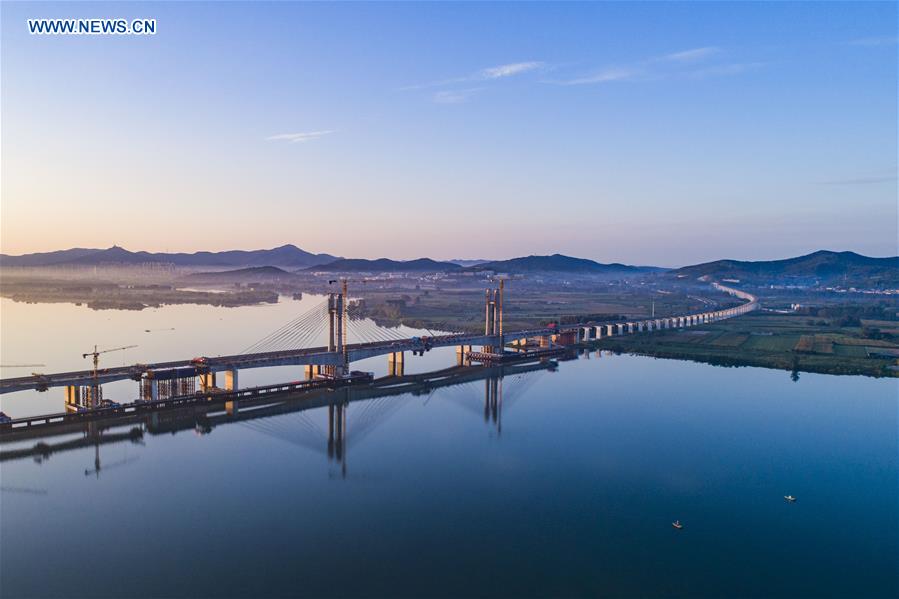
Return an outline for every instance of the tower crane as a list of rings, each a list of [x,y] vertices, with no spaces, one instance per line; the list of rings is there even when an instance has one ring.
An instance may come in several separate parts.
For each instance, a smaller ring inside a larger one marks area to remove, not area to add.
[[[83,359],[93,355],[93,375],[96,380],[98,375],[99,355],[111,352],[125,350],[138,347],[137,345],[131,345],[122,347],[98,350],[96,344],[93,350],[94,351],[82,354]]]
[[[99,355],[117,351],[121,351],[137,347],[137,345],[132,345],[101,350],[98,350],[96,344],[92,352],[84,353],[81,355],[85,359],[92,355],[93,361],[93,368],[90,401],[93,407],[97,407],[101,402],[99,379]]]

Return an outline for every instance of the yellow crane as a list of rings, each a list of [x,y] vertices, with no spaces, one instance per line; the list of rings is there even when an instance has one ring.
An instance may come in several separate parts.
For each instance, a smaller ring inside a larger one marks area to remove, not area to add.
[[[138,347],[137,345],[132,345],[115,348],[106,349],[102,350],[98,350],[96,344],[93,350],[94,351],[82,354],[83,359],[89,356],[93,356],[94,377],[96,377],[99,361],[99,355],[102,354],[116,351],[120,351]]]
[[[87,358],[92,355],[93,361],[93,371],[92,376],[93,380],[89,389],[89,395],[86,401],[91,408],[95,408],[101,406],[102,400],[101,389],[99,383],[99,356],[106,353],[125,350],[137,347],[137,345],[132,345],[101,350],[98,350],[95,344],[93,351],[81,354],[83,358]]]

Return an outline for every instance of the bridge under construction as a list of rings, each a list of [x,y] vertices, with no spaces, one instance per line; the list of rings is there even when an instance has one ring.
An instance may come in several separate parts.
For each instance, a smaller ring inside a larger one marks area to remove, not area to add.
[[[386,329],[361,316],[361,307],[348,296],[347,282],[343,281],[339,292],[332,293],[321,303],[235,355],[206,357],[100,369],[97,362],[98,349],[85,355],[94,355],[94,369],[0,379],[0,394],[28,390],[46,391],[50,388],[64,387],[67,416],[19,419],[0,418],[0,431],[65,421],[74,418],[116,413],[120,410],[151,410],[198,402],[236,402],[267,394],[358,385],[371,382],[371,374],[351,370],[352,362],[387,355],[389,376],[403,377],[406,352],[421,355],[435,348],[456,347],[456,366],[476,364],[492,365],[548,358],[563,348],[606,337],[646,333],[661,330],[696,326],[742,315],[758,308],[756,297],[739,290],[712,282],[715,289],[744,301],[741,305],[676,316],[609,322],[585,322],[554,325],[524,330],[506,331],[503,326],[504,281],[485,291],[485,323],[483,332],[439,332],[426,336],[407,336],[398,329]],[[304,366],[303,380],[285,384],[241,389],[238,376],[241,370],[277,366]],[[102,384],[129,379],[138,383],[137,399],[132,404],[122,405],[103,398]],[[311,342],[319,342],[324,333],[327,345],[307,347]],[[360,342],[347,343],[351,331]]]

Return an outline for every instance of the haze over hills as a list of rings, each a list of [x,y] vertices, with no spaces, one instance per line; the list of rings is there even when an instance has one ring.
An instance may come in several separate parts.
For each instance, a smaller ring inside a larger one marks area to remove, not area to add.
[[[299,278],[295,274],[275,266],[261,266],[230,270],[192,273],[184,276],[182,280],[189,283],[200,284],[243,282],[251,280],[257,282],[283,282]]]
[[[685,267],[673,271],[675,275],[695,277],[706,276],[716,278],[733,278],[755,283],[780,282],[793,282],[799,284],[820,283],[847,284],[873,286],[899,285],[899,257],[878,258],[865,256],[849,251],[839,252],[820,250],[807,255],[786,259],[770,261],[750,261],[722,260]]]
[[[635,274],[649,272],[662,269],[651,267],[630,266],[617,263],[603,264],[592,260],[567,256],[559,254],[554,254],[547,256],[538,256],[534,255],[506,260],[493,261],[479,264],[471,268],[475,270],[491,270],[496,272],[513,273],[546,272],[574,273],[587,275],[592,274]]]
[[[127,264],[162,263],[188,267],[198,266],[221,267],[274,266],[298,268],[331,262],[339,258],[328,254],[314,254],[303,250],[291,244],[264,250],[232,250],[217,252],[202,251],[193,253],[153,253],[141,251],[133,252],[117,246],[104,249],[83,249],[79,248],[54,252],[16,256],[0,254],[0,266],[90,266],[108,264]]]
[[[452,259],[447,261],[456,264],[463,267],[469,267],[494,261],[493,260],[487,259]]]
[[[398,261],[384,258],[374,260],[362,259],[340,259],[326,264],[306,268],[307,271],[328,272],[443,272],[461,269],[460,265],[450,262],[441,262],[426,258],[422,258],[406,261]]]

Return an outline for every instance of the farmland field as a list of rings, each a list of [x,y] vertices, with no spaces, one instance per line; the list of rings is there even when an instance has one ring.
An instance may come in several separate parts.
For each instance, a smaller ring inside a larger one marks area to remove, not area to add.
[[[668,330],[651,334],[604,338],[597,342],[600,347],[628,352],[665,357],[688,359],[727,365],[755,365],[797,371],[820,372],[838,374],[864,374],[874,376],[897,376],[896,361],[884,356],[870,356],[867,348],[899,349],[899,345],[891,340],[864,338],[866,328],[834,326],[822,320],[810,321],[805,317],[761,312],[685,330]]]

